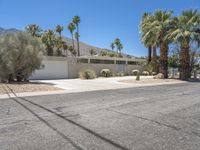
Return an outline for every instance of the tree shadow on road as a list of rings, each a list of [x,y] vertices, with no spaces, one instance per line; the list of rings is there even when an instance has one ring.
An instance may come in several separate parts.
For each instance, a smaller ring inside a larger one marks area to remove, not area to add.
[[[45,107],[33,102],[22,97],[18,97],[12,90],[13,89],[10,89],[12,93],[13,94],[19,99],[25,101],[42,109],[48,112],[53,114],[58,117],[76,126],[85,131],[86,131],[91,134],[107,143],[108,143],[117,148],[123,150],[129,150],[129,149],[111,140],[106,138],[92,130],[74,121],[69,119],[64,116],[53,111]],[[68,141],[76,148],[79,150],[80,150],[84,149],[82,148],[74,143],[74,142],[62,133],[56,128],[52,126],[45,120],[39,116],[29,108],[22,103],[17,100],[18,99],[12,98],[15,102],[19,104],[23,107],[30,112],[41,121],[45,123],[45,124],[53,130],[55,131],[62,137]],[[9,96],[9,93],[8,94]]]

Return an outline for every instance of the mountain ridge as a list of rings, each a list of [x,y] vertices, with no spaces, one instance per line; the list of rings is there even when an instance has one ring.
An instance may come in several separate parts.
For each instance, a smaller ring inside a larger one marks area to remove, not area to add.
[[[80,52],[81,56],[90,56],[90,51],[91,49],[95,50],[98,55],[101,51],[112,52],[113,52],[112,50],[104,48],[101,48],[94,46],[91,45],[83,42],[80,42]],[[14,32],[19,32],[22,31],[14,28],[4,29],[5,28],[0,27],[0,35],[1,35]],[[62,38],[67,42],[67,45],[72,45],[72,39],[71,39],[67,37]],[[122,55],[126,57],[129,56],[134,57],[134,56],[126,54],[123,53]],[[75,48],[77,47],[76,44],[77,45],[75,40],[74,39],[75,44]]]

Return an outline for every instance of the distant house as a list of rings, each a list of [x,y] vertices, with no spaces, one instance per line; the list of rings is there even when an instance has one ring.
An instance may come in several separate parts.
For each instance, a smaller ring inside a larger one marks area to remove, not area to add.
[[[135,69],[142,70],[143,66],[141,65],[144,60],[140,59],[116,58],[104,57],[94,56],[92,57],[84,56],[76,58],[70,57],[51,57],[47,56],[43,62],[44,66],[44,68],[35,72],[30,79],[65,79],[78,78],[79,74],[80,71],[84,69],[91,69],[95,71],[97,75],[100,75],[100,71],[103,69],[110,69],[113,74],[122,73],[126,75],[130,75],[132,74],[132,70],[137,70]]]

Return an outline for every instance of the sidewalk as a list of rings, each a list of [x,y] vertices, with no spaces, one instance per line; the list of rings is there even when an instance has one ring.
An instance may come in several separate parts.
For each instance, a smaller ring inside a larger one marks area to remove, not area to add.
[[[173,84],[184,83],[184,81],[175,80],[167,82],[164,82],[164,80],[159,80],[162,82],[158,82],[152,83],[154,82],[147,83],[137,82],[131,83],[131,82],[135,80],[136,77],[131,76],[127,76],[125,77],[121,77],[103,78],[99,78],[92,80],[71,79],[63,80],[35,80],[30,82],[35,82],[48,83],[53,84],[53,86],[63,89],[64,90],[57,91],[37,92],[17,93],[16,93],[18,97],[34,96],[41,95],[49,95],[58,94],[73,93],[77,93],[90,91],[107,90],[117,89],[126,88],[136,87],[149,86],[164,85],[169,84]],[[154,78],[151,76],[141,76],[141,81]],[[0,99],[4,98],[8,98],[8,95],[6,94],[2,94],[1,96],[0,94]],[[13,97],[15,96],[11,94],[10,96]],[[130,79],[130,83],[127,83],[128,80],[129,81]],[[125,82],[121,82],[123,81],[127,81]]]

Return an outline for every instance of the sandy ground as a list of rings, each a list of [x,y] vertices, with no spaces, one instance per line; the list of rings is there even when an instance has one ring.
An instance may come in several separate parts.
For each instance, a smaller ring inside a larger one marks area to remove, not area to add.
[[[57,91],[62,89],[53,86],[53,85],[41,83],[29,83],[21,84],[23,83],[17,84],[18,83],[10,84],[4,84],[0,83],[0,94],[6,94],[6,92],[5,88],[9,88],[15,93],[33,92],[49,91]],[[9,92],[10,94],[10,90],[6,90]]]
[[[168,82],[172,83],[175,82],[173,83],[181,82],[185,82],[177,79],[157,79],[149,78],[145,78],[143,79],[142,79],[138,81],[135,79],[122,80],[118,81],[124,83],[128,83],[132,84],[130,83],[143,84],[148,84],[153,83],[151,84],[156,83],[170,83]]]

